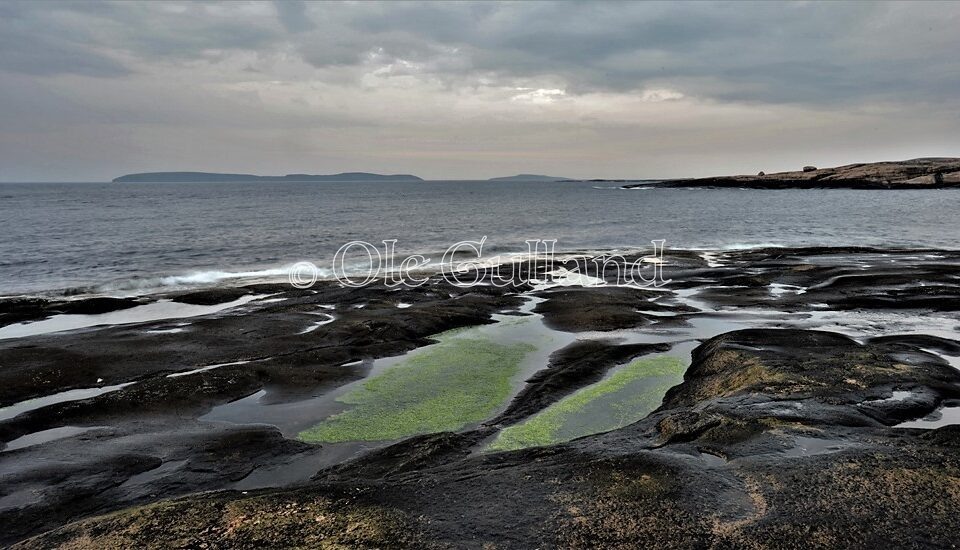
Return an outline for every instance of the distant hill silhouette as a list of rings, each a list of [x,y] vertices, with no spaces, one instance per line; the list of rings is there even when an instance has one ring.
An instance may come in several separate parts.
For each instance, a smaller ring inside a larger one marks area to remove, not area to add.
[[[247,174],[212,173],[202,172],[153,172],[129,174],[111,180],[118,183],[133,182],[188,182],[195,183],[218,182],[266,182],[287,181],[320,182],[353,181],[424,181],[417,176],[406,174],[385,175],[361,172],[353,172],[325,175],[297,174],[290,174],[282,176],[263,176]]]
[[[569,180],[568,178],[531,174],[517,174],[519,175],[511,176],[490,178],[488,181],[501,181],[534,182],[534,181],[538,182],[542,181],[546,182],[565,181]]]

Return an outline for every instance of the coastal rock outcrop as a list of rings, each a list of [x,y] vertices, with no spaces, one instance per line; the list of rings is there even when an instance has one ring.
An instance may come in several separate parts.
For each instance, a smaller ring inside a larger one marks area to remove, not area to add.
[[[906,189],[942,188],[960,186],[960,158],[919,158],[903,161],[860,163],[830,168],[819,168],[806,165],[801,171],[769,173],[760,172],[757,176],[743,175],[667,180],[654,183],[631,184],[624,187],[702,187],[776,189],[801,188]]]
[[[661,289],[559,286],[545,289],[461,288],[442,282],[398,291],[378,284],[355,290],[324,282],[309,290],[269,284],[164,295],[184,303],[217,303],[247,294],[269,296],[228,312],[192,318],[187,326],[164,320],[1,341],[0,403],[8,407],[0,421],[0,480],[1,543],[16,548],[85,547],[307,547],[524,548],[537,547],[792,548],[801,542],[815,548],[950,547],[960,526],[960,426],[950,424],[960,402],[956,313],[960,308],[960,251],[809,247],[711,252],[673,250],[664,256],[671,284]],[[276,408],[289,414],[327,415],[301,405],[370,376],[371,361],[438,342],[433,337],[449,329],[490,324],[495,314],[516,339],[553,342],[515,396],[487,420],[455,432],[425,432],[364,452],[343,453],[334,442],[314,446],[270,425]],[[550,443],[497,453],[490,444],[511,427],[525,425],[585,394],[594,396],[571,417],[588,426],[601,413],[621,423]],[[633,363],[662,353],[690,360],[690,367],[663,389],[646,417],[625,416],[642,392],[596,393]],[[563,332],[523,332],[533,303],[544,325]],[[210,417],[211,410],[241,410],[255,416]],[[46,439],[64,429],[85,431],[57,439]],[[125,304],[99,301],[83,307],[110,308]]]
[[[446,433],[417,437],[318,474],[311,484],[296,489],[208,493],[154,504],[69,524],[18,544],[14,548],[47,548],[56,546],[133,547],[149,545],[187,545],[202,540],[212,547],[309,546],[460,548],[540,547],[791,548],[800,540],[814,548],[873,548],[882,542],[895,547],[949,547],[960,524],[960,494],[955,490],[960,476],[960,431],[956,425],[929,431],[885,427],[897,417],[916,415],[931,407],[911,397],[927,392],[938,400],[954,396],[960,373],[936,359],[910,366],[901,362],[902,349],[890,342],[861,344],[837,334],[814,331],[749,330],[720,335],[699,346],[685,381],[668,396],[660,410],[644,420],[617,430],[554,446],[494,454],[467,452],[477,440]]]

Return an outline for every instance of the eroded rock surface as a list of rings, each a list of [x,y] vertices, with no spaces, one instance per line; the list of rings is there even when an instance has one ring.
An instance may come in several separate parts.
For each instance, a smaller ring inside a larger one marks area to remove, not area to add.
[[[81,434],[0,452],[0,516],[6,526],[3,542],[26,547],[228,547],[349,546],[392,547],[857,547],[950,547],[960,523],[960,427],[903,428],[900,423],[939,414],[960,404],[959,341],[960,254],[948,251],[808,248],[705,253],[667,252],[664,268],[672,282],[661,289],[550,288],[530,293],[523,289],[461,289],[439,283],[415,290],[318,288],[316,293],[258,286],[244,291],[286,300],[245,305],[241,310],[193,319],[185,332],[146,334],[172,320],[0,341],[4,405],[97,384],[135,383],[102,395],[50,404],[0,421],[0,439],[8,443],[65,425],[91,428]],[[321,460],[329,449],[285,438],[275,427],[211,423],[199,418],[212,408],[261,391],[281,405],[367,377],[368,360],[424,346],[441,330],[489,322],[498,311],[516,315],[532,294],[545,324],[578,338],[554,352],[499,414],[459,433],[423,434],[334,463]],[[632,359],[666,352],[690,354],[691,366],[653,414],[626,427],[551,446],[496,453],[484,449],[501,428],[520,423]],[[303,468],[312,479],[289,488],[239,490],[236,484],[256,472]],[[250,361],[170,378],[209,364]],[[302,332],[330,314],[336,321]]]

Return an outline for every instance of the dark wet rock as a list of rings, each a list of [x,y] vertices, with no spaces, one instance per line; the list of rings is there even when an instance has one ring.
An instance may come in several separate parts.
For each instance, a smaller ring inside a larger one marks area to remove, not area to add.
[[[213,546],[243,546],[259,544],[308,545],[324,540],[356,546],[424,547],[649,546],[684,548],[695,546],[735,547],[754,545],[782,547],[801,539],[816,546],[874,547],[881,539],[904,545],[919,539],[948,545],[960,502],[951,489],[960,471],[955,451],[956,436],[941,441],[908,437],[877,443],[877,431],[861,437],[859,447],[845,443],[850,436],[797,430],[788,424],[771,427],[783,435],[742,428],[726,443],[716,435],[710,443],[695,442],[726,424],[734,431],[737,422],[712,415],[676,413],[674,433],[687,433],[654,451],[636,447],[638,439],[614,432],[550,448],[482,456],[440,453],[448,461],[438,464],[430,460],[410,470],[411,445],[405,444],[319,476],[312,486],[290,491],[264,491],[253,494],[216,493],[172,501],[71,524],[21,544],[26,549],[83,541],[93,545],[198,544],[202,541]],[[735,440],[743,446],[753,440],[765,441],[751,456],[722,459],[722,446]],[[447,447],[462,448],[458,439],[420,438],[428,456]],[[157,526],[176,519],[174,528],[161,529]],[[694,452],[694,443],[711,452]]]
[[[893,335],[871,338],[868,342],[876,344],[899,344],[909,348],[917,349],[917,348],[934,350],[948,355],[955,356],[960,355],[960,341],[934,336],[918,334],[907,334],[903,335]]]
[[[89,398],[59,403],[24,413],[14,418],[0,423],[0,441],[10,441],[23,435],[67,424],[96,425],[107,424],[134,416],[171,417],[175,418],[198,417],[207,412],[214,406],[247,396],[267,386],[270,390],[263,400],[265,404],[301,399],[361,379],[366,369],[361,365],[346,367],[326,365],[291,366],[286,360],[275,359],[221,367],[185,376],[171,378],[163,376],[149,378],[115,391]]]
[[[940,289],[922,288],[891,291],[883,295],[859,296],[844,298],[832,302],[838,309],[925,309],[937,311],[955,311],[960,309],[960,297],[956,289]]]
[[[152,441],[142,436],[105,441],[94,454],[87,448],[67,444],[62,446],[61,459],[40,467],[11,469],[5,472],[4,485],[9,492],[38,491],[43,495],[42,501],[11,510],[0,510],[8,527],[0,535],[0,541],[7,544],[28,534],[60,525],[75,518],[116,509],[118,501],[131,504],[155,501],[158,494],[171,496],[217,488],[240,480],[259,465],[275,461],[281,457],[309,450],[309,446],[282,438],[276,428],[261,426],[225,427],[212,428],[189,425],[148,426]],[[30,456],[31,449],[17,452]]]
[[[534,312],[543,314],[547,325],[554,329],[572,332],[597,331],[608,331],[642,326],[652,323],[651,317],[639,312],[646,310],[670,312],[683,312],[683,308],[668,307],[650,302],[651,298],[659,297],[661,293],[652,290],[624,287],[604,287],[591,288],[578,287],[562,288],[555,288],[543,291],[537,294],[547,300],[535,306]]]
[[[174,495],[214,488],[241,479],[260,463],[268,462],[279,456],[304,450],[305,445],[282,439],[276,430],[268,427],[244,427],[196,432],[189,426],[182,426],[179,433],[157,434],[167,443],[163,447],[151,448],[145,441],[121,440],[116,443],[104,442],[105,447],[94,454],[66,445],[59,461],[51,461],[41,468],[8,470],[4,484],[12,491],[39,491],[44,495],[43,501],[17,509],[3,511],[5,517],[13,520],[2,535],[3,542],[13,541],[28,533],[58,525],[77,517],[115,509],[117,502],[140,503],[155,500],[156,495]],[[29,448],[19,452],[30,456]]]
[[[557,351],[499,418],[466,432],[419,435],[319,471],[308,484],[284,490],[224,491],[160,500],[187,493],[234,487],[254,472],[304,461],[307,470],[325,449],[285,439],[273,428],[199,422],[195,417],[209,408],[259,391],[280,404],[364,376],[366,366],[358,360],[396,354],[431,342],[430,336],[445,329],[488,322],[492,313],[517,310],[517,289],[457,288],[435,281],[421,288],[396,290],[381,285],[358,291],[322,284],[308,292],[260,286],[248,290],[260,294],[283,292],[284,300],[191,320],[183,333],[145,335],[152,323],[0,342],[0,391],[8,403],[69,388],[136,380],[137,384],[95,398],[43,408],[0,423],[2,440],[60,425],[107,426],[78,436],[0,454],[0,518],[12,528],[1,542],[10,543],[52,528],[21,547],[236,547],[289,546],[514,548],[541,547],[851,547],[950,547],[960,526],[960,426],[925,430],[894,427],[960,401],[960,373],[938,355],[956,355],[956,340],[884,329],[858,340],[830,331],[756,328],[703,337],[682,384],[669,391],[660,408],[643,420],[612,431],[553,446],[501,453],[482,451],[500,424],[520,420],[597,379],[608,369],[661,346],[584,340]],[[856,316],[855,306],[885,315],[895,308],[882,297],[943,299],[943,306],[917,299],[918,312],[953,311],[960,254],[948,251],[817,248],[717,252],[713,268],[696,252],[667,253],[667,276],[676,280],[664,289],[558,288],[541,291],[538,309],[552,327],[581,332],[638,327],[659,338],[688,322],[732,318],[744,306],[764,311],[767,325],[810,318],[815,304]],[[723,310],[700,312],[667,290],[697,290],[695,299]],[[169,379],[166,374],[238,359],[252,362]],[[336,322],[299,334],[324,315],[334,315]],[[772,284],[791,285],[782,292],[771,292]]]
[[[334,466],[317,474],[316,478],[331,479],[375,479],[415,472],[434,467],[438,467],[469,456],[472,448],[495,431],[490,428],[482,427],[462,433],[442,433],[418,435],[382,449],[375,450],[365,455],[362,460],[357,460]]]
[[[657,424],[661,444],[694,440],[703,435],[706,431],[720,426],[727,421],[725,417],[718,415],[693,411],[682,411],[662,418]]]
[[[799,407],[790,407],[786,416],[792,420],[824,421],[813,416],[820,403],[856,410],[866,416],[855,424],[868,423],[872,419],[888,425],[929,414],[944,400],[960,396],[960,373],[935,356],[919,353],[916,360],[905,363],[900,355],[902,347],[879,344],[861,344],[845,336],[829,332],[801,330],[749,329],[727,333],[708,341],[693,351],[693,363],[685,375],[685,383],[668,391],[661,408],[668,409],[699,404],[702,410],[725,410],[736,416],[760,417],[764,411],[723,400],[746,395],[754,399],[760,394],[769,401],[801,402]],[[912,399],[890,400],[894,389],[915,394]],[[850,420],[833,415],[832,425],[846,425]]]
[[[0,476],[0,495],[28,491],[27,505],[5,510],[0,499],[0,518],[15,518],[23,528],[9,531],[4,543],[83,516],[184,493],[230,486],[257,468],[279,468],[296,457],[319,448],[283,438],[273,427],[193,429],[194,420],[215,407],[265,390],[264,406],[312,397],[362,377],[370,366],[362,360],[394,355],[431,343],[431,336],[453,328],[488,323],[493,313],[517,308],[523,301],[508,290],[454,288],[441,282],[424,288],[394,290],[376,285],[359,290],[321,283],[310,292],[262,284],[230,294],[217,293],[217,301],[244,294],[283,292],[284,301],[261,304],[254,301],[238,309],[190,319],[185,323],[161,321],[0,340],[0,377],[4,382],[0,395],[2,406],[78,388],[95,388],[125,383],[130,385],[101,395],[42,406],[0,422],[0,440],[4,441],[62,426],[110,426],[36,446],[0,453],[0,465],[19,464],[25,476],[33,476],[56,490],[33,493],[14,477]],[[148,454],[162,448],[164,463],[186,462],[160,481],[150,481],[150,492],[118,490],[142,472],[121,469],[105,478],[82,464],[110,464],[129,453]],[[76,482],[68,482],[66,475],[35,467],[53,459],[76,465]],[[75,492],[85,503],[77,506],[67,501],[79,482],[100,488],[97,499],[78,488]],[[336,320],[309,332],[303,331],[331,314]],[[173,378],[168,375],[216,365],[207,370]],[[149,333],[149,331],[177,326],[180,332]],[[103,438],[103,445],[83,443],[93,436]],[[400,302],[412,304],[408,309],[397,308]]]
[[[93,315],[106,313],[131,308],[145,303],[145,300],[136,298],[125,298],[97,297],[63,302],[55,306],[55,310],[59,313],[65,314],[86,315]]]
[[[127,298],[95,297],[64,301],[25,297],[0,298],[0,327],[15,323],[40,320],[59,314],[88,315],[102,314],[134,307],[146,303],[150,299],[140,298]]]
[[[284,548],[299,547],[312,548],[331,547],[354,548],[420,548],[416,520],[393,508],[373,504],[372,491],[362,490],[328,494],[321,496],[299,491],[288,494],[260,493],[232,502],[223,501],[218,495],[207,495],[150,505],[136,516],[116,514],[78,528],[84,531],[65,530],[48,534],[44,538],[25,541],[15,547],[26,548],[77,545],[77,537],[87,541],[79,546],[102,548],[134,548],[186,546],[200,548]],[[194,539],[197,532],[203,533],[203,543]],[[279,525],[287,526],[282,532],[276,531]]]
[[[321,304],[339,303],[336,298],[347,292],[337,286],[325,286],[315,294],[291,300],[289,304],[250,305],[243,308],[264,308],[254,315],[224,313],[189,319],[188,331],[147,335],[146,330],[168,327],[167,322],[120,326],[91,331],[60,333],[0,341],[0,353],[4,368],[0,370],[0,407],[29,398],[74,389],[116,384],[210,365],[246,360],[284,358],[284,363],[328,367],[352,361],[398,354],[429,343],[429,336],[454,328],[490,322],[490,315],[504,309],[518,307],[520,298],[488,290],[455,294],[427,290],[391,293],[382,287],[352,289],[351,298],[356,308],[349,302],[332,311],[321,308]],[[311,332],[302,332],[324,318],[316,313],[333,313],[336,321]],[[402,300],[423,306],[398,310],[396,304]]]
[[[940,446],[960,449],[960,425],[947,425],[935,430],[924,431],[919,438]]]
[[[51,315],[47,311],[48,301],[40,298],[36,298],[16,297],[18,298],[6,298],[0,299],[0,326],[4,326],[16,323],[41,319]]]
[[[787,311],[811,310],[811,304],[819,304],[826,310],[921,310],[952,311],[960,306],[960,254],[948,251],[914,250],[883,250],[859,247],[831,248],[812,247],[796,249],[772,249],[727,252],[722,255],[724,267],[709,270],[665,269],[666,275],[677,280],[666,288],[699,288],[697,298],[716,306],[765,308]]]
[[[74,457],[63,457],[73,459],[45,465],[24,474],[14,471],[5,473],[6,494],[12,495],[23,492],[40,491],[43,495],[41,502],[35,503],[29,501],[19,508],[3,510],[5,528],[0,535],[0,541],[7,544],[33,532],[51,528],[79,516],[102,510],[95,503],[104,490],[118,485],[125,479],[158,467],[163,461],[148,454],[120,454],[107,461],[81,462]],[[54,481],[58,482],[52,489],[44,486]],[[35,508],[42,508],[43,514],[36,514]],[[58,507],[49,506],[51,502],[57,502]]]
[[[250,294],[252,290],[248,287],[232,287],[228,288],[219,288],[174,294],[169,297],[174,301],[180,303],[195,305],[214,305],[231,302]]]

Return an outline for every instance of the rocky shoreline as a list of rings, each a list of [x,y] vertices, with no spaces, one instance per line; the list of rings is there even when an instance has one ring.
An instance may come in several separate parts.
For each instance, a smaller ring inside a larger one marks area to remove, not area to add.
[[[758,189],[829,189],[833,188],[854,189],[936,189],[960,187],[960,158],[918,158],[902,161],[851,164],[832,168],[819,168],[810,166],[798,171],[751,175],[724,176],[667,180],[653,183],[624,184],[623,188],[655,187],[674,188],[735,188]]]
[[[660,289],[607,286],[453,287],[438,277],[423,287],[346,289],[326,282],[306,291],[283,285],[256,285],[122,301],[0,301],[0,327],[55,316],[140,309],[156,303],[240,305],[207,314],[0,339],[0,516],[5,526],[0,543],[20,547],[378,547],[838,547],[950,547],[960,523],[960,427],[951,423],[960,401],[960,251],[858,248],[769,249],[719,252],[667,251],[663,270],[670,283]],[[509,398],[484,419],[456,429],[358,445],[299,441],[301,405],[344,407],[330,398],[384,374],[382,363],[411,353],[425,362],[441,332],[457,338],[513,338],[539,345],[518,368]],[[665,355],[688,361],[682,380],[663,395],[655,409],[612,429],[507,452],[491,452],[490,442],[508,427],[521,426],[549,410],[575,411],[565,433],[595,430],[598,406],[626,407],[615,392],[574,410],[571,401],[637,362]],[[255,421],[272,406],[283,422]],[[609,261],[602,278],[616,281],[618,265]],[[544,271],[576,265],[559,260]]]

